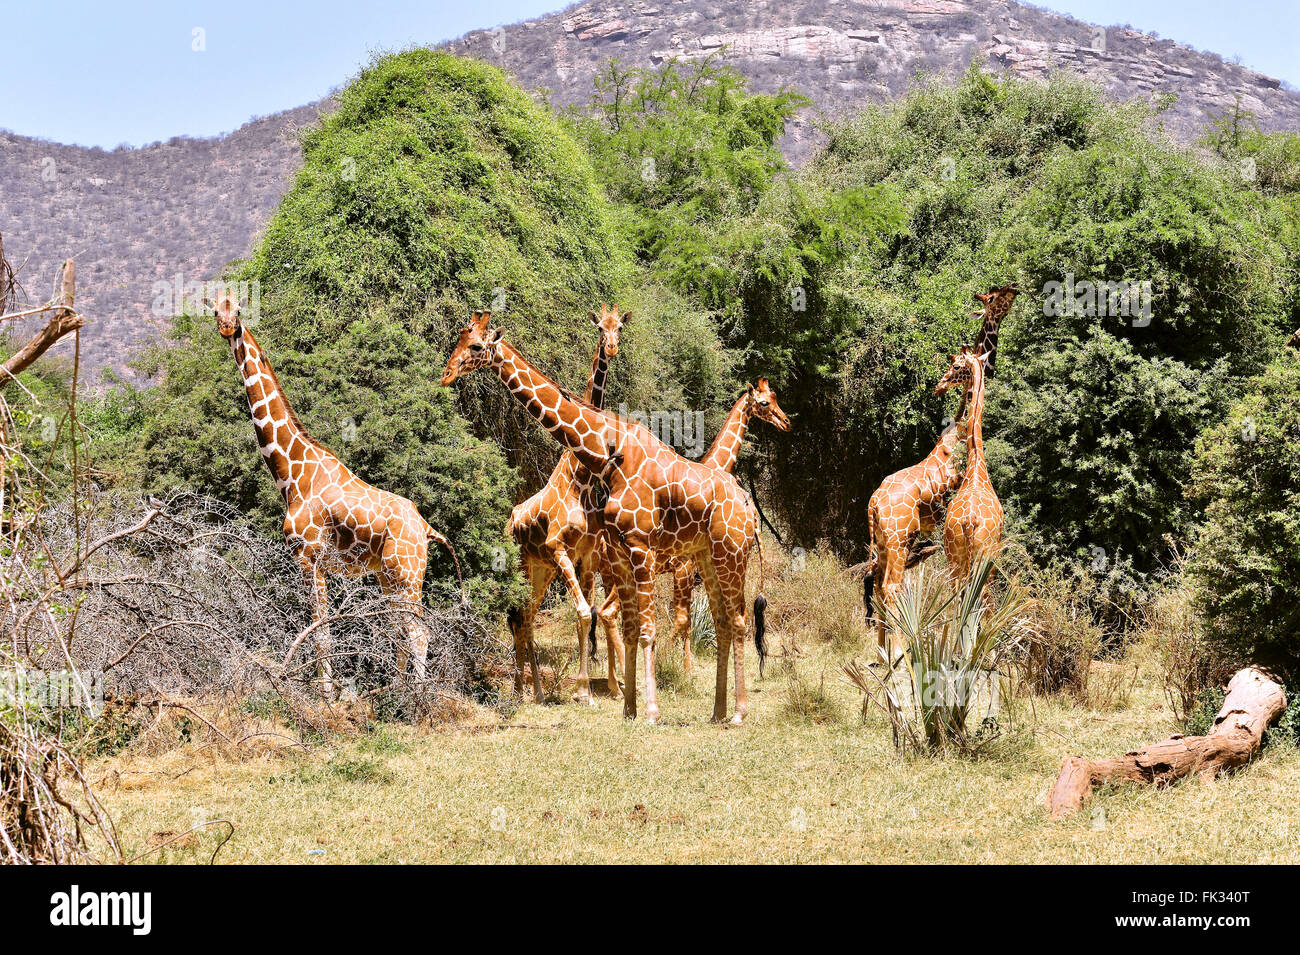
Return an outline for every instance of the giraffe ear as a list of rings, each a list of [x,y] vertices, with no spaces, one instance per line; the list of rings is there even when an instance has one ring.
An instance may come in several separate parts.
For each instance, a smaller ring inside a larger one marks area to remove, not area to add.
[[[625,326],[630,320],[632,312],[625,312],[621,314],[620,324]]]
[[[599,318],[595,311],[589,311],[589,318],[592,324],[599,327]]]
[[[490,343],[495,345],[503,339],[504,333],[504,329],[499,328],[491,330]]]

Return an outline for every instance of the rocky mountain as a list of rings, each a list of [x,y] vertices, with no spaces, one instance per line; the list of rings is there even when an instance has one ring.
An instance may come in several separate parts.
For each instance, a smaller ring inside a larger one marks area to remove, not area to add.
[[[640,0],[630,3],[585,2],[536,20],[478,31],[443,45],[452,51],[498,63],[560,107],[588,101],[595,69],[612,56],[629,65],[651,65],[672,58],[724,57],[766,91],[789,85],[810,97],[815,105],[791,128],[785,147],[792,160],[801,161],[815,147],[817,119],[846,113],[901,93],[918,71],[956,74],[973,62],[1041,79],[1054,69],[1069,69],[1093,78],[1117,98],[1175,96],[1164,122],[1177,136],[1192,139],[1211,116],[1240,103],[1267,129],[1300,130],[1300,94],[1273,79],[1211,54],[1124,26],[1098,27],[1036,7],[997,0]],[[0,234],[32,300],[45,300],[62,257],[77,256],[81,309],[91,321],[83,335],[83,363],[92,371],[109,366],[122,373],[133,350],[159,333],[179,284],[215,278],[230,259],[245,255],[300,163],[297,132],[329,105],[323,102],[258,119],[216,140],[178,138],[137,149],[86,149],[0,132]]]

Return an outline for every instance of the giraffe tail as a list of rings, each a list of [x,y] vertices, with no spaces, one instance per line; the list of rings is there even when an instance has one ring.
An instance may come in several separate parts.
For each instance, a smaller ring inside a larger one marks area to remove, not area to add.
[[[460,591],[462,604],[468,605],[469,599],[465,586],[462,570],[456,551],[450,541],[430,526],[426,524],[428,539],[438,543],[447,549],[451,556],[453,561]]]
[[[863,596],[866,624],[869,629],[873,622],[874,609],[873,604],[875,584],[875,577],[879,564],[880,553],[876,541],[875,523],[872,519],[869,526],[870,540],[869,557],[863,580]]]
[[[588,637],[589,651],[592,658],[596,657],[597,651],[597,628],[599,620],[599,613],[593,607]]]
[[[873,605],[875,581],[874,572],[874,567],[869,567],[863,579],[863,598],[867,625],[870,626],[873,620]]]
[[[753,602],[754,626],[754,641],[759,660],[760,677],[762,676],[767,653],[765,637],[766,631],[765,613],[767,605],[767,600],[763,592],[765,588],[765,574],[762,550],[761,533],[756,530],[755,539],[758,555],[760,578],[758,591]]]

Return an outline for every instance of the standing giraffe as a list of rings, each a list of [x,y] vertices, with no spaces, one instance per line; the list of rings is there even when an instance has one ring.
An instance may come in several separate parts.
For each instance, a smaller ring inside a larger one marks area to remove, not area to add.
[[[573,452],[565,451],[544,487],[512,510],[507,529],[519,548],[523,573],[531,591],[525,607],[511,611],[509,622],[515,645],[515,689],[521,693],[524,659],[530,664],[535,698],[540,704],[543,698],[534,642],[534,621],[557,570],[562,576],[577,613],[580,638],[594,631],[594,616],[587,596],[591,591],[591,572],[581,573],[598,541],[602,517],[591,471],[581,465]],[[610,359],[617,355],[621,330],[631,315],[601,305],[600,315],[590,311],[589,317],[599,330],[599,339],[584,397],[595,409],[603,408]],[[608,632],[608,685],[612,695],[619,692],[614,666],[620,643]],[[575,696],[576,701],[594,705],[587,678],[588,667],[584,659]],[[586,644],[580,639],[580,653],[586,654]]]
[[[734,723],[741,723],[748,709],[744,686],[745,574],[749,554],[757,538],[757,516],[751,501],[731,475],[677,455],[642,426],[574,398],[538,370],[504,339],[502,330],[489,328],[490,312],[475,312],[471,323],[462,330],[441,378],[444,387],[476,369],[492,368],[514,397],[564,446],[574,452],[580,463],[607,482],[609,491],[604,510],[607,549],[623,616],[625,675],[623,695],[625,718],[636,718],[637,646],[646,666],[646,722],[655,723],[659,713],[654,663],[655,621],[653,555],[693,557],[698,563],[718,629],[718,665],[713,720],[726,719],[727,653],[733,649],[736,678]],[[764,656],[760,560],[760,592],[755,601],[755,641],[761,660]]]
[[[736,402],[711,446],[701,459],[702,463],[728,473],[733,471],[747,432],[749,419],[755,416],[784,432],[790,430],[790,419],[780,408],[775,393],[766,377],[760,377],[755,384],[747,388]],[[656,575],[669,571],[673,576],[673,642],[681,640],[684,656],[684,671],[688,676],[693,670],[693,661],[690,616],[696,573],[695,563],[690,558],[677,557],[661,562],[656,559]],[[609,640],[615,629],[615,619],[618,613],[617,592],[612,589],[598,612]],[[603,544],[598,552],[603,558]]]
[[[919,463],[889,475],[870,498],[868,509],[870,536],[870,558],[864,581],[864,600],[869,621],[873,613],[873,592],[879,590],[883,610],[876,618],[878,644],[882,650],[886,648],[887,613],[892,607],[902,584],[905,570],[921,562],[933,552],[933,547],[917,548],[918,536],[932,532],[937,528],[939,511],[949,493],[957,489],[962,476],[952,458],[965,426],[965,422],[948,426],[931,452]]]
[[[864,601],[869,621],[872,616],[874,591],[879,591],[885,612],[876,618],[879,647],[885,649],[886,615],[901,588],[904,571],[924,561],[938,549],[936,544],[920,542],[920,536],[936,530],[939,510],[948,496],[960,486],[962,475],[951,458],[968,422],[965,391],[957,417],[958,424],[946,428],[933,450],[918,464],[889,475],[872,496],[867,507],[872,546],[864,582]],[[983,306],[972,314],[983,319],[974,352],[983,356],[988,377],[993,375],[1000,324],[1010,310],[1018,291],[1013,282],[1000,287],[992,286],[987,293],[975,293],[973,298]]]
[[[286,398],[270,363],[240,319],[241,307],[228,292],[214,306],[219,333],[230,342],[233,356],[245,387],[250,413],[262,454],[287,508],[282,531],[312,593],[313,639],[318,655],[318,668],[325,693],[332,696],[331,638],[327,615],[326,572],[341,572],[354,577],[374,573],[384,594],[403,602],[411,614],[402,616],[407,645],[398,644],[398,668],[404,672],[409,651],[417,678],[425,677],[429,632],[422,619],[422,596],[429,541],[437,541],[451,553],[463,594],[460,564],[451,543],[424,521],[411,501],[365,483],[305,430]]]
[[[1002,537],[1003,509],[994,491],[987,471],[982,434],[985,384],[985,356],[977,353],[967,345],[953,357],[951,367],[935,389],[938,396],[956,384],[968,381],[967,463],[961,484],[948,508],[944,528],[944,543],[950,575],[955,582],[962,583],[968,579],[975,559],[981,557],[993,558],[1000,547]]]

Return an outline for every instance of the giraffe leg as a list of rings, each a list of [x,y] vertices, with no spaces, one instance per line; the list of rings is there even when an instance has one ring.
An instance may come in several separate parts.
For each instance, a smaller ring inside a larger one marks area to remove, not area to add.
[[[607,686],[611,696],[616,697],[622,693],[619,685],[615,668],[617,659],[619,668],[624,666],[621,637],[619,633],[620,603],[617,588],[612,584],[608,586],[608,594],[598,613],[605,634],[607,649]]]
[[[414,674],[417,681],[422,682],[426,679],[429,642],[430,636],[428,627],[424,620],[423,609],[419,593],[408,590],[403,599],[411,606],[410,615],[405,618],[406,636]]]
[[[317,654],[317,668],[324,695],[330,700],[334,697],[334,688],[330,655],[332,651],[333,642],[329,623],[319,623],[327,618],[327,584],[325,571],[308,558],[304,564],[304,572],[308,579],[312,594],[313,623],[320,624],[313,633],[313,641]]]
[[[695,573],[693,562],[688,561],[674,567],[673,587],[674,629],[673,636],[674,642],[681,640],[684,657],[684,672],[689,677],[693,669],[692,637],[690,615]]]
[[[511,618],[511,627],[515,645],[515,689],[517,693],[523,694],[523,674],[525,661],[530,667],[536,703],[544,702],[534,644],[534,621],[555,573],[550,563],[531,557],[526,557],[524,570],[531,587],[531,595],[523,610]]]
[[[422,576],[419,583],[414,584],[401,582],[399,573],[384,573],[379,576],[380,589],[386,596],[402,602],[404,611],[400,625],[404,639],[396,642],[396,661],[399,677],[406,673],[407,663],[411,662],[416,680],[423,681],[426,677],[429,640],[429,630],[423,619],[422,592]]]
[[[732,619],[727,612],[727,607],[718,576],[711,560],[701,559],[698,564],[709,601],[712,615],[715,622],[717,659],[714,706],[711,721],[718,724],[726,719],[727,675],[728,660],[733,638]]]
[[[744,670],[746,623],[744,592],[744,577],[743,570],[738,574],[733,574],[729,586],[725,582],[723,587],[727,618],[730,622],[735,675],[735,709],[731,722],[736,725],[742,724],[748,710]]]
[[[618,602],[622,619],[623,657],[623,680],[624,718],[635,719],[637,715],[637,704],[636,700],[637,648],[639,633],[638,597],[636,585],[629,566],[619,577],[617,584]]]
[[[891,550],[886,575],[881,591],[882,608],[893,609],[903,584],[905,561],[905,551]],[[903,652],[897,643],[896,638],[887,634],[887,629],[883,624],[879,631],[880,647],[886,654],[887,663],[892,667]]]
[[[888,552],[883,546],[879,552],[873,572],[874,585],[873,589],[881,603],[881,609],[878,613],[874,606],[868,606],[867,611],[869,618],[874,617],[875,621],[878,646],[883,650],[886,645],[887,621],[884,609],[888,605],[885,584],[888,577],[890,563]]]
[[[589,652],[593,666],[597,661],[598,645],[595,636],[598,615],[592,601],[594,595],[595,573],[590,566],[593,561],[589,559],[584,561],[579,576],[582,594],[592,611],[589,633]]]
[[[579,660],[579,674],[573,699],[578,703],[595,706],[590,690],[588,638],[593,617],[591,608],[586,599],[567,550],[559,549],[556,554],[556,563],[569,591],[577,613],[577,649]]]
[[[631,671],[636,648],[640,648],[645,669],[646,705],[645,720],[651,725],[657,721],[659,713],[655,668],[656,607],[654,598],[655,578],[652,552],[643,545],[631,549],[631,563],[636,599],[635,609],[638,623],[636,643],[631,645],[634,655],[625,657],[625,666]],[[625,647],[629,643],[625,634]]]

